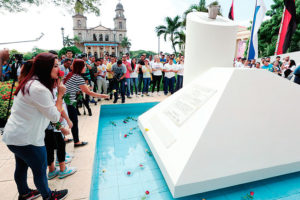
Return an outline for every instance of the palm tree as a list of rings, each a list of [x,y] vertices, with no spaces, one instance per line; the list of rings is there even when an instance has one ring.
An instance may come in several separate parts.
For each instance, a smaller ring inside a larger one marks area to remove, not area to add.
[[[176,54],[177,54],[176,50],[175,37],[176,33],[177,35],[178,30],[181,26],[182,22],[181,23],[180,18],[178,15],[174,17],[174,19],[167,17],[166,16],[165,21],[167,25],[168,26],[163,25],[157,26],[155,29],[157,33],[157,36],[164,34],[164,40],[166,41],[168,35],[170,36],[169,38],[172,44],[173,49],[175,53]]]
[[[184,28],[186,25],[186,18],[189,13],[194,12],[208,12],[208,10],[206,6],[206,1],[204,0],[200,0],[199,3],[200,4],[195,4],[191,5],[189,9],[184,12],[182,25],[183,25]]]
[[[64,46],[65,46],[69,47],[74,45],[74,39],[69,38],[69,36],[65,36],[67,37],[64,37]]]
[[[74,43],[77,44],[81,42],[81,38],[77,35],[75,35],[73,39]]]
[[[132,40],[128,39],[129,38],[125,36],[122,40],[121,43],[121,47],[122,47],[127,50],[128,53],[130,46],[131,48],[131,42],[130,41]]]
[[[175,45],[178,45],[179,46],[179,50],[182,52],[184,52],[185,49],[186,35],[184,31],[179,31],[181,32],[176,32],[175,35]]]

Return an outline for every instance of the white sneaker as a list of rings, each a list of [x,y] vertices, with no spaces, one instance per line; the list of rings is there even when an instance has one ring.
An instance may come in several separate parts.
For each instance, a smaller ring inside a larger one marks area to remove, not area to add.
[[[72,161],[72,157],[68,157],[66,156],[65,160],[65,164],[67,164],[71,162]],[[56,166],[59,166],[59,163],[57,159],[56,162]]]
[[[59,169],[58,168],[54,168],[56,169],[52,172],[48,172],[47,178],[49,179],[47,180],[50,180],[56,177],[56,175],[57,177],[59,173]]]
[[[154,95],[154,93],[151,93],[150,96],[153,97]]]
[[[161,93],[157,92],[157,95],[160,96],[160,94]]]
[[[67,167],[66,165],[65,171],[61,172],[62,171],[59,171],[58,176],[59,179],[62,179],[75,173],[77,170],[75,167]]]

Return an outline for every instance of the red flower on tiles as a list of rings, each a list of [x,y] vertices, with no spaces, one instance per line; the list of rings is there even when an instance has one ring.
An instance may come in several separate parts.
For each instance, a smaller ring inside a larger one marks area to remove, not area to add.
[[[128,170],[127,175],[130,176],[131,174],[130,170],[129,172]]]
[[[146,192],[145,190],[145,194],[148,195],[151,193],[147,190]]]
[[[125,133],[124,138],[127,138],[129,136],[126,134]]]
[[[250,193],[251,196],[254,196],[254,192],[252,190]]]

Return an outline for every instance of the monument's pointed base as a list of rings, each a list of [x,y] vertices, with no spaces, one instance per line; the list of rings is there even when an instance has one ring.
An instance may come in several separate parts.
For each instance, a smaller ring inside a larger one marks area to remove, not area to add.
[[[249,182],[294,172],[300,171],[300,133],[299,118],[300,108],[298,104],[300,97],[300,86],[267,71],[262,70],[219,68],[212,68],[190,84],[139,117],[139,124],[161,170],[172,194],[175,198],[218,189]]]

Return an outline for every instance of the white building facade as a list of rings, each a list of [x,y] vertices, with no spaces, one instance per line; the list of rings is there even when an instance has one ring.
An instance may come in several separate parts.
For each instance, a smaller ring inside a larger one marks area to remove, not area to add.
[[[120,56],[127,51],[126,49],[121,47],[121,43],[124,37],[126,37],[127,32],[126,25],[126,19],[124,15],[124,11],[122,3],[118,3],[115,10],[116,14],[114,20],[114,29],[112,29],[99,25],[93,28],[87,28],[87,17],[84,16],[83,13],[76,13],[73,17],[73,28],[74,36],[78,36],[80,38],[80,42],[75,45],[83,52],[89,55],[89,56],[93,55],[96,57],[104,57],[105,54]]]

